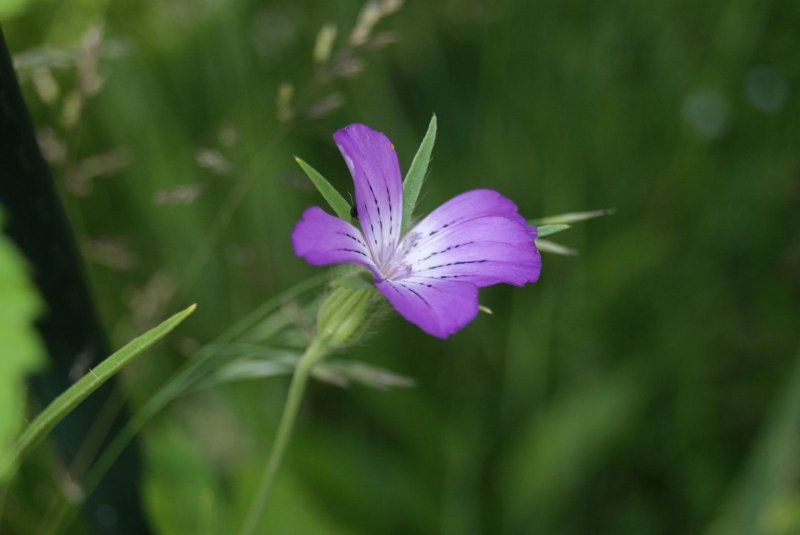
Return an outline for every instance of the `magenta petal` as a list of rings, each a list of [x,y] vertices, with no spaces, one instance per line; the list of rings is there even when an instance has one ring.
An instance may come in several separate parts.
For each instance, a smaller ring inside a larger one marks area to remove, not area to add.
[[[520,286],[538,280],[541,268],[541,259],[526,226],[505,218],[497,217],[487,217],[469,221],[458,226],[449,234],[431,243],[422,242],[407,259],[414,275],[435,279],[468,281],[480,287],[501,283],[505,283]]]
[[[470,282],[481,287],[499,283],[506,283],[520,286],[538,280],[541,269],[541,259],[535,245],[536,229],[525,222],[512,202],[498,193],[490,190],[476,190],[459,196],[447,202],[411,230],[404,246],[407,252],[403,260],[414,275],[434,280],[454,280]]]
[[[362,124],[352,124],[336,132],[333,137],[343,156],[354,179],[356,206],[359,220],[369,248],[375,261],[380,264],[393,254],[400,239],[402,219],[402,180],[397,156],[391,141],[385,135]]]
[[[304,258],[310,263],[316,265],[322,265],[342,263],[355,263],[369,268],[373,273],[377,273],[377,269],[372,261],[362,233],[352,225],[323,211],[320,207],[315,206],[306,209],[292,232],[292,243],[296,254]]]
[[[500,283],[521,285],[538,280],[541,268],[541,260],[535,244],[537,228],[527,224],[514,203],[496,191],[483,189],[466,192],[446,202],[419,223],[401,240],[402,206],[402,181],[397,156],[390,140],[383,134],[360,124],[353,124],[335,133],[334,138],[353,176],[357,211],[362,231],[316,207],[306,210],[293,231],[292,240],[295,252],[313,264],[355,263],[366,267],[373,273],[376,286],[404,318],[435,337],[446,338],[474,319],[478,311],[478,287]]]
[[[524,223],[524,219],[518,212],[517,206],[509,199],[496,191],[487,189],[476,189],[458,195],[442,204],[416,225],[412,232],[417,232],[424,236],[437,232],[443,228],[452,226],[457,223],[484,216],[500,216],[512,219]]]
[[[376,283],[377,288],[383,293],[394,307],[405,319],[418,326],[427,333],[440,338],[446,338],[463,327],[475,317],[478,311],[477,287],[471,283],[442,280],[433,281],[412,276],[404,279],[392,281],[384,280]]]

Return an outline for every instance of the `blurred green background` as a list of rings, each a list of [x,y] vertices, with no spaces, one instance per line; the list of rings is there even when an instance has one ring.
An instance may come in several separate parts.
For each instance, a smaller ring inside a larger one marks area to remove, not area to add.
[[[304,207],[324,203],[292,161],[299,154],[347,193],[353,184],[330,135],[349,122],[364,122],[392,137],[405,172],[434,112],[440,128],[419,210],[423,214],[460,191],[491,187],[514,199],[528,218],[614,206],[617,214],[582,224],[552,239],[581,251],[578,257],[546,255],[540,283],[521,289],[495,286],[481,291],[481,302],[493,309],[445,342],[428,336],[392,313],[366,341],[340,355],[414,378],[416,386],[383,391],[357,384],[341,388],[323,381],[312,383],[264,527],[264,534],[675,533],[800,533],[800,307],[800,8],[796,1],[512,1],[376,2],[384,11],[369,29],[362,1],[187,0],[168,2],[38,0],[25,5],[3,25],[38,133],[84,256],[93,293],[115,348],[190,302],[200,305],[195,315],[165,342],[123,373],[121,392],[134,412],[195,352],[268,298],[321,271],[294,257],[288,235]],[[139,487],[148,522],[156,533],[232,533],[240,525],[270,445],[287,384],[284,376],[228,382],[186,392],[148,423],[139,437],[142,462]],[[246,347],[231,343],[220,353],[235,359],[248,351],[266,359],[300,346],[313,323],[309,311],[318,288],[264,320],[278,329]],[[17,498],[7,529],[36,534],[61,490],[41,450],[41,469]],[[102,517],[110,532],[124,532],[125,511],[84,511]],[[329,56],[314,45],[325,24],[337,31]],[[367,37],[350,39],[359,22]],[[79,518],[74,533],[90,529]]]

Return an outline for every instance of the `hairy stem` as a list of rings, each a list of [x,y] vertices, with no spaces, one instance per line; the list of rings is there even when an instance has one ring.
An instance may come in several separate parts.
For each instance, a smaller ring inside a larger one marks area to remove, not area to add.
[[[293,375],[275,438],[256,493],[250,505],[245,522],[239,535],[251,535],[255,533],[259,526],[270,497],[273,486],[287,447],[309,375],[313,368],[325,354],[325,344],[316,337],[309,346],[299,361]]]

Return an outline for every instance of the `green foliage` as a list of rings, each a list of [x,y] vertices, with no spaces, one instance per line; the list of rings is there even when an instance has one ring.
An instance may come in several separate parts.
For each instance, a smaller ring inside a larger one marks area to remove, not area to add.
[[[22,13],[28,5],[29,0],[0,0],[0,20],[9,19]]]
[[[607,210],[599,210],[584,212],[569,213],[552,216],[530,221],[529,224],[537,226],[538,233],[536,241],[537,248],[542,252],[550,253],[565,256],[578,256],[579,250],[552,241],[541,239],[547,236],[572,228],[572,224],[607,215],[614,213],[613,209]]]
[[[382,390],[400,387],[409,387],[414,385],[414,380],[382,368],[356,361],[340,359],[328,359],[315,366],[311,373],[311,377],[322,382],[342,387],[358,384]],[[277,377],[290,375],[296,366],[300,355],[295,352],[277,351],[261,349],[260,353],[268,355],[262,358],[240,358],[220,368],[199,384],[198,388],[216,387],[229,382]]]
[[[197,385],[237,359],[253,361],[278,351],[297,356],[314,332],[320,281],[288,300],[271,298],[308,277],[329,275],[293,256],[288,236],[308,202],[307,180],[298,181],[289,154],[300,154],[333,180],[345,192],[346,169],[330,139],[331,132],[357,120],[391,134],[401,162],[410,162],[433,108],[444,127],[436,139],[435,171],[416,201],[419,214],[468,189],[492,187],[512,199],[527,219],[615,205],[615,216],[580,222],[544,217],[537,225],[568,224],[572,228],[542,238],[543,274],[535,286],[481,288],[479,302],[493,310],[444,343],[425,336],[394,314],[372,329],[370,337],[327,362],[361,362],[415,380],[417,387],[381,392],[354,382],[348,390],[311,381],[267,518],[276,533],[611,534],[701,533],[757,518],[776,535],[790,533],[800,509],[795,437],[772,426],[795,413],[773,399],[785,387],[789,400],[800,326],[797,213],[800,125],[796,2],[786,0],[664,3],[452,2],[407,2],[392,18],[376,21],[375,10],[393,2],[334,4],[240,1],[111,3],[101,9],[70,9],[70,3],[31,3],[26,16],[3,26],[15,53],[33,53],[38,63],[18,68],[36,125],[55,157],[51,165],[84,252],[99,311],[118,345],[184,298],[204,306],[158,354],[127,369],[121,387],[135,421],[115,447],[142,431],[145,474],[144,499],[154,532],[196,530],[193,515],[239,526],[274,436],[287,376]],[[100,12],[106,24],[106,40],[98,69],[105,82],[72,131],[62,126],[64,102],[77,84],[77,44]],[[43,518],[50,510],[12,488],[4,517]],[[338,28],[326,63],[313,64],[314,36],[328,23]],[[114,448],[79,481],[86,493],[114,455]],[[273,103],[286,96],[293,118],[279,121]],[[113,150],[128,155],[125,166],[102,165]],[[45,69],[53,75],[60,97],[48,100]],[[54,477],[26,477],[48,493]],[[368,287],[359,275],[340,283],[351,288]],[[544,255],[548,247],[581,256]],[[288,79],[295,92],[279,90]]]
[[[410,166],[403,183],[403,194],[404,198],[403,209],[403,231],[407,229],[411,220],[429,165],[436,137],[437,127],[437,116],[434,114],[431,119],[427,130]]]
[[[373,287],[363,288],[355,288],[344,286],[340,286],[327,295],[320,304],[317,316],[317,336],[325,341],[326,345],[333,347],[343,347],[360,341],[375,316],[376,307],[379,300],[378,293]]]
[[[341,195],[330,183],[326,178],[299,157],[295,157],[296,161],[338,217],[347,221],[352,220],[350,215],[351,207]]]
[[[169,318],[157,326],[136,338],[108,357],[49,404],[27,427],[16,442],[5,462],[0,465],[0,473],[5,473],[27,454],[33,448],[65,417],[82,401],[124,367],[170,332],[194,312],[196,305],[191,306]]]
[[[37,291],[30,279],[25,261],[5,234],[0,233],[0,316],[0,339],[3,345],[0,361],[0,484],[6,481],[13,465],[14,442],[25,420],[26,382],[28,375],[42,368],[45,363],[45,352],[33,322],[41,314],[42,304]],[[2,228],[2,212],[0,212],[0,228]]]
[[[576,249],[569,247],[547,240],[536,238],[536,244],[539,251],[564,256],[577,256],[580,252]]]
[[[581,212],[574,212],[561,214],[554,216],[550,216],[538,219],[532,221],[531,224],[546,226],[566,225],[568,229],[570,224],[585,221],[615,213],[615,209],[603,209],[601,210],[597,210]]]
[[[549,224],[547,225],[542,225],[537,227],[538,232],[537,237],[542,238],[571,228],[571,225],[565,224]]]
[[[403,196],[404,200],[403,213],[403,230],[407,229],[419,196],[429,165],[437,131],[437,117],[433,114],[426,132],[403,182]],[[296,161],[338,217],[348,221],[352,220],[350,206],[342,196],[330,183],[326,178],[299,157],[295,157]]]

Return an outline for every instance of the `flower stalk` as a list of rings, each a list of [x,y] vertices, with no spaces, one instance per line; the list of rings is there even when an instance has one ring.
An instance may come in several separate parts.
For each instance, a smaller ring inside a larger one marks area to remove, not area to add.
[[[249,508],[244,525],[240,531],[241,535],[251,535],[257,531],[270,497],[278,471],[283,460],[310,373],[314,366],[326,355],[327,347],[323,340],[317,337],[311,343],[299,361],[294,371],[276,435],[255,496]]]
[[[243,527],[240,531],[241,535],[252,535],[259,527],[271,495],[277,475],[285,454],[299,409],[308,379],[314,367],[330,352],[353,342],[362,335],[365,327],[369,322],[371,306],[374,302],[374,290],[355,288],[341,287],[334,290],[321,304],[317,316],[317,328],[315,336],[297,364],[293,374],[275,438],[255,496],[250,505]]]

